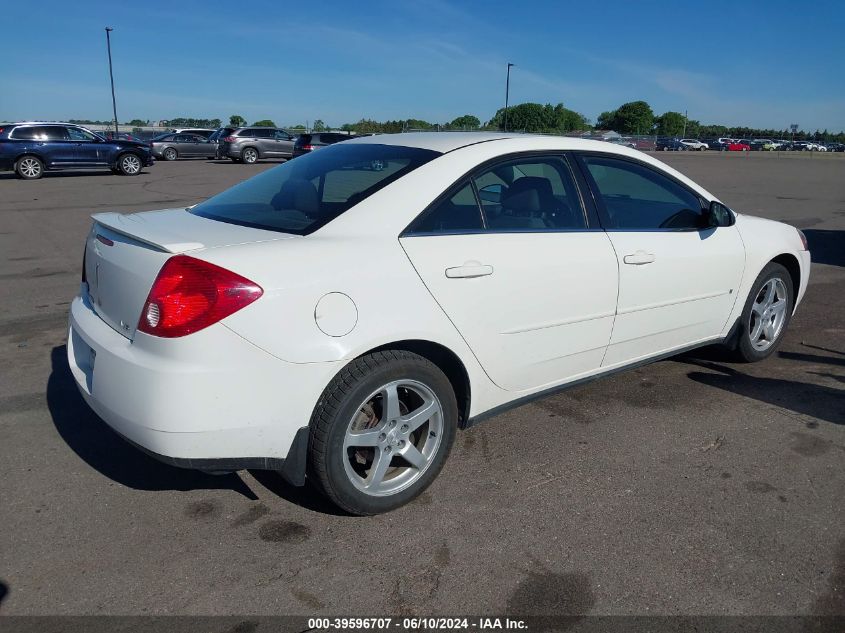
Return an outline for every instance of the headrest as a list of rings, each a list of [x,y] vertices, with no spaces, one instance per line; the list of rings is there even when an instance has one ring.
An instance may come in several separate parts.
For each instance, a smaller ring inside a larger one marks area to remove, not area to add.
[[[271,202],[271,206],[276,210],[287,209],[294,209],[306,215],[315,216],[319,214],[320,206],[316,187],[309,181],[302,179],[292,179],[285,182],[278,193],[274,196]]]
[[[534,213],[549,210],[548,206],[554,200],[551,185],[547,178],[525,176],[515,180],[512,184],[504,193],[502,199],[502,207],[524,213]]]

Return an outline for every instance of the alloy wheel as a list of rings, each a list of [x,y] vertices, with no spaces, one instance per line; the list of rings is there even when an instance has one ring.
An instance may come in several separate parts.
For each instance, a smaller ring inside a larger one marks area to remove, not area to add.
[[[257,154],[255,150],[251,149],[246,149],[243,154],[243,160],[247,163],[254,163],[257,159]]]
[[[443,408],[435,393],[423,383],[409,379],[392,381],[372,393],[361,404],[348,424],[343,443],[343,455],[345,472],[351,483],[360,491],[372,496],[385,496],[397,493],[414,484],[430,466],[437,454],[443,433]]]
[[[759,351],[765,351],[776,341],[782,330],[786,320],[788,299],[787,289],[782,279],[775,277],[768,280],[761,288],[752,304],[748,332],[753,348]]]
[[[123,158],[121,162],[122,170],[127,174],[136,174],[140,171],[141,167],[140,160],[136,156],[132,155],[128,155]]]
[[[28,178],[37,178],[41,172],[41,164],[36,158],[24,158],[20,163],[20,170],[23,175]]]

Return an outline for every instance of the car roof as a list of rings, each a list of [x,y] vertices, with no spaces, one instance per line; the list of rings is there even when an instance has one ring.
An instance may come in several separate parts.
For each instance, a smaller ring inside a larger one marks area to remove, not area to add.
[[[497,143],[525,141],[519,145],[537,145],[537,149],[597,151],[608,151],[608,147],[615,148],[623,146],[602,140],[552,135],[492,132],[414,132],[410,133],[380,134],[351,138],[343,144],[379,144],[412,147],[446,153],[465,147],[482,143]]]

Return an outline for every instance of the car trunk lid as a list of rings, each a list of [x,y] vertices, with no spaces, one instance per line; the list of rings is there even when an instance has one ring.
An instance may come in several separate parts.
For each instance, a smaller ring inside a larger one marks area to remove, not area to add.
[[[93,215],[94,223],[86,241],[85,272],[89,298],[96,313],[111,327],[125,337],[133,339],[144,304],[155,279],[165,262],[174,254],[199,251],[239,244],[287,239],[293,235],[228,224],[194,215],[183,209],[170,210],[126,215],[107,213]]]

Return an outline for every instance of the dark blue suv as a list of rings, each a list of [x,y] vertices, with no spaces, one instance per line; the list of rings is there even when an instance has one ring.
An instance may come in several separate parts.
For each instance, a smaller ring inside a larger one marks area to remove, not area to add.
[[[142,142],[119,139],[107,140],[78,125],[59,123],[26,122],[11,124],[0,124],[0,170],[14,170],[21,179],[39,179],[46,170],[109,168],[115,173],[131,176],[139,174],[143,167],[152,165],[154,160],[149,146]]]

